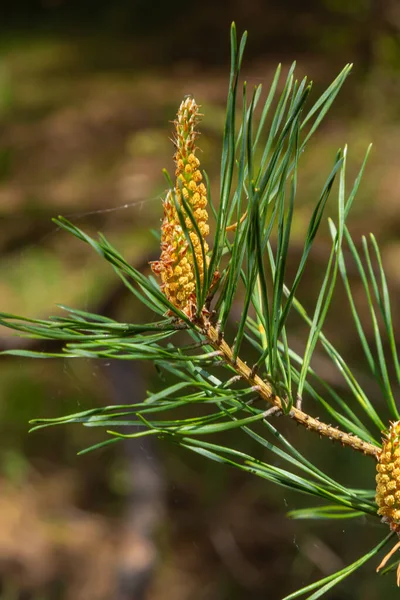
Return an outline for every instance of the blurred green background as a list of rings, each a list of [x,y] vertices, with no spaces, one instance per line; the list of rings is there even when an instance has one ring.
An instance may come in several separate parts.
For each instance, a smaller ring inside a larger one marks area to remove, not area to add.
[[[350,223],[356,237],[373,230],[378,237],[395,301],[400,283],[400,43],[400,3],[396,0],[304,0],[237,0],[203,3],[121,0],[16,0],[0,7],[0,310],[35,317],[58,313],[57,302],[127,320],[141,320],[141,308],[121,289],[110,268],[83,245],[52,226],[51,217],[61,213],[91,233],[101,229],[135,266],[145,269],[158,250],[150,229],[159,227],[165,182],[160,169],[172,170],[171,121],[184,94],[192,93],[204,112],[201,141],[202,161],[217,196],[219,155],[228,75],[230,21],[236,20],[239,31],[247,28],[250,34],[242,75],[252,85],[262,82],[267,88],[278,61],[286,72],[294,58],[298,63],[298,78],[306,74],[315,81],[314,99],[347,62],[355,62],[354,70],[324,124],[303,157],[292,248],[294,261],[314,202],[331,167],[337,148],[349,143],[349,182],[355,175],[370,141],[375,144]],[[0,600],[190,600],[280,599],[286,594],[355,560],[387,533],[376,521],[361,520],[326,523],[293,522],[286,519],[285,511],[310,504],[310,500],[186,454],[162,441],[119,444],[78,458],[75,452],[103,437],[103,432],[81,428],[53,429],[27,435],[29,418],[56,416],[102,404],[134,402],[163,384],[150,366],[67,360],[44,361],[3,358],[0,363]],[[280,420],[279,425],[309,458],[314,459],[345,485],[370,487],[374,485],[373,461],[325,442]],[[327,326],[330,337],[359,368],[360,376],[377,405],[382,401],[363,369],[359,347],[339,287]],[[368,599],[396,597],[394,577],[376,577],[372,563],[327,596],[333,599]],[[302,292],[304,302],[312,308],[315,290],[328,254],[327,236],[319,235]],[[320,354],[318,370],[345,395],[339,375]],[[36,342],[20,341],[3,328],[0,332],[1,349]],[[301,330],[293,332],[302,346]]]

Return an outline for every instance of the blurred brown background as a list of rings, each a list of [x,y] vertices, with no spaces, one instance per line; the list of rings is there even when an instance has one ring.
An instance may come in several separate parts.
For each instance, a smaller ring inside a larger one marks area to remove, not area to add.
[[[370,140],[375,145],[350,223],[356,238],[373,229],[380,242],[395,301],[400,283],[400,95],[400,5],[399,1],[347,0],[252,0],[185,2],[107,0],[17,0],[0,6],[0,310],[32,316],[56,315],[60,303],[133,321],[141,320],[140,308],[119,286],[111,269],[86,247],[53,226],[50,218],[61,213],[92,233],[100,229],[137,266],[144,269],[158,248],[149,230],[159,227],[164,180],[160,169],[172,168],[171,123],[183,95],[193,93],[205,116],[201,136],[202,161],[217,195],[219,155],[228,72],[230,22],[234,19],[240,32],[247,28],[250,35],[242,74],[250,84],[269,83],[278,62],[283,62],[284,73],[294,58],[298,61],[298,76],[309,75],[315,82],[314,99],[347,62],[355,62],[354,71],[302,161],[293,246],[301,240],[314,202],[333,162],[336,149],[349,143],[349,184],[353,178]],[[193,600],[280,599],[286,594],[355,560],[387,533],[374,521],[304,523],[286,520],[285,511],[314,502],[187,454],[163,442],[129,442],[77,458],[76,451],[105,437],[103,431],[70,427],[28,434],[28,419],[40,416],[59,416],[92,406],[139,401],[147,390],[163,387],[150,366],[67,360],[39,361],[4,357],[0,363],[0,600]],[[347,485],[373,487],[373,462],[279,422],[300,449]],[[395,598],[394,578],[377,578],[372,562],[326,597],[334,599]],[[333,341],[348,351],[362,376],[361,356],[339,292],[327,325]],[[316,282],[328,253],[324,233],[319,238],[307,274],[305,302],[312,306]],[[339,376],[321,354],[319,371],[344,394]],[[20,343],[8,331],[0,330],[2,349]],[[381,400],[367,374],[363,380],[378,405]],[[260,452],[247,441],[247,451]]]

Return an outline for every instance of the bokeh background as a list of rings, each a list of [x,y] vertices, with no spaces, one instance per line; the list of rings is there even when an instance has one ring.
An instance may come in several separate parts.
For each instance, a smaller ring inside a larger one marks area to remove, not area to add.
[[[202,131],[202,165],[210,176],[216,198],[219,157],[228,75],[230,21],[250,33],[242,75],[251,85],[262,82],[267,88],[278,62],[282,62],[284,73],[295,58],[299,77],[308,74],[315,82],[314,99],[347,62],[355,62],[354,71],[302,161],[292,253],[295,258],[313,205],[332,164],[337,148],[349,143],[349,182],[354,177],[370,141],[375,144],[350,224],[356,239],[372,229],[380,241],[394,300],[400,288],[400,43],[400,3],[396,0],[270,0],[175,2],[132,0],[18,0],[1,4],[0,15],[0,310],[36,317],[59,313],[58,303],[105,314],[122,319],[140,321],[140,307],[122,290],[109,267],[83,245],[55,227],[50,218],[61,213],[91,233],[101,229],[134,264],[146,271],[148,260],[157,255],[157,244],[149,230],[159,226],[165,182],[160,169],[172,169],[171,122],[184,94],[194,94],[205,116]],[[307,523],[285,519],[286,510],[311,504],[309,500],[194,457],[161,441],[128,442],[77,458],[76,452],[104,437],[101,431],[71,427],[28,434],[28,419],[41,416],[58,416],[97,405],[138,401],[149,390],[163,387],[150,366],[74,360],[29,360],[1,357],[0,368],[0,600],[193,600],[280,599],[286,594],[355,560],[387,533],[375,520]],[[307,456],[315,460],[346,485],[371,487],[375,478],[373,462],[282,423],[281,427]],[[327,325],[330,336],[358,368],[362,380],[376,404],[383,401],[363,369],[359,347],[339,288]],[[376,577],[372,563],[327,596],[343,600],[397,597],[393,578]],[[320,233],[302,291],[304,301],[312,306],[328,250],[326,233]],[[343,393],[340,376],[320,354],[318,368],[323,375]],[[3,328],[0,333],[1,349],[38,343],[19,341]],[[298,347],[305,341],[298,331]],[[400,320],[395,301],[394,318]]]

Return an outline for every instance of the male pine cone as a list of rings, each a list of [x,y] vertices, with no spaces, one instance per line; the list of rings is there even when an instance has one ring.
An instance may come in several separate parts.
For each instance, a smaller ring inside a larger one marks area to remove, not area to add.
[[[199,107],[193,98],[187,97],[181,104],[174,122],[175,128],[174,142],[176,149],[174,157],[176,182],[174,191],[170,190],[163,203],[164,215],[161,227],[161,259],[151,264],[153,272],[161,277],[161,289],[171,303],[192,319],[195,315],[197,308],[195,266],[195,261],[202,285],[204,277],[204,262],[203,251],[208,265],[208,245],[205,239],[209,232],[207,205],[207,192],[199,166],[200,162],[196,155],[196,139],[198,135],[196,128],[200,120]],[[192,245],[188,241],[181,226],[175,202],[180,204]],[[194,229],[192,221],[183,207],[182,196],[190,207],[202,239],[202,243]]]
[[[376,481],[377,482],[376,495],[376,500],[378,507],[378,514],[382,516],[382,520],[388,523],[393,531],[400,533],[400,420],[391,424],[382,445],[382,450],[378,458]]]
[[[376,491],[376,502],[378,506],[378,514],[382,516],[382,521],[387,523],[392,531],[397,533],[400,538],[400,421],[396,421],[391,423],[382,444],[382,450],[378,457],[377,471],[376,480],[377,484]],[[377,571],[381,570],[392,556],[400,547],[400,540],[383,559],[377,568]],[[397,584],[400,588],[400,563],[397,568]]]

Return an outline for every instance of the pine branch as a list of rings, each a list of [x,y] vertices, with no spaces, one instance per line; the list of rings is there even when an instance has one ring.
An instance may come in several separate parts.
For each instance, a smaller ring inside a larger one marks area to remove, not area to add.
[[[311,89],[307,79],[297,82],[292,64],[272,118],[266,121],[277,89],[280,71],[278,67],[256,127],[254,114],[262,92],[258,85],[249,99],[244,83],[241,129],[236,130],[238,84],[246,34],[238,46],[234,23],[231,30],[231,72],[222,152],[219,202],[212,205],[208,176],[201,171],[196,144],[199,107],[190,95],[181,103],[175,122],[175,181],[168,177],[169,190],[164,200],[160,258],[150,264],[160,283],[131,265],[101,234],[95,240],[64,218],[55,220],[58,226],[89,245],[111,265],[129,291],[160,320],[142,324],[120,323],[105,316],[67,308],[68,316],[39,320],[0,312],[0,323],[29,338],[63,342],[62,352],[36,352],[32,349],[8,350],[1,353],[44,358],[58,356],[152,361],[164,387],[137,403],[91,409],[62,417],[35,420],[33,429],[76,422],[88,427],[106,427],[111,438],[84,451],[94,450],[117,441],[155,435],[219,463],[229,465],[295,491],[329,501],[328,505],[291,512],[299,518],[351,518],[363,513],[378,516],[400,537],[400,413],[395,401],[400,372],[389,292],[379,249],[375,237],[363,238],[363,259],[345,221],[359,187],[369,150],[349,194],[345,184],[347,148],[339,150],[310,217],[299,262],[290,287],[286,285],[300,158],[308,142],[321,123],[352,67],[348,64],[306,114],[304,108]],[[320,470],[271,425],[267,417],[275,413],[285,414],[307,429],[377,459],[377,490],[349,489]],[[342,278],[357,332],[371,376],[376,381],[394,422],[385,427],[387,417],[380,414],[360,384],[351,367],[325,335],[324,325],[338,277]],[[313,312],[308,312],[296,296],[335,181],[338,176],[338,219],[328,221],[332,243]],[[287,470],[224,443],[206,442],[205,437],[236,429],[291,465]],[[356,407],[342,397],[310,365],[319,342],[335,367],[340,371]],[[375,345],[368,340],[349,279],[343,244],[347,244],[359,274],[369,309]],[[316,589],[310,598],[317,599],[376,554],[393,534],[350,566],[286,597],[290,600]],[[288,317],[294,309],[310,330],[303,354],[295,352],[288,334]],[[326,409],[342,430],[306,413],[300,405],[303,389]],[[245,291],[233,347],[225,342],[223,333],[235,303],[239,286]],[[251,368],[241,359],[244,339],[259,353],[257,363]],[[174,345],[169,338],[184,328],[191,343]],[[206,404],[207,410],[181,416],[176,410]],[[227,368],[231,376],[226,382],[208,368],[216,366]],[[215,221],[212,249],[208,245],[210,209]],[[268,404],[266,411],[251,404],[256,395]],[[398,547],[398,543],[377,568],[381,569]],[[375,432],[386,432],[381,448]],[[121,433],[119,428],[134,426],[134,433]],[[262,424],[265,430],[260,436],[253,427]],[[385,353],[385,337],[390,349]]]
[[[203,318],[200,326],[204,335],[205,335],[214,349],[219,352],[223,360],[233,368],[240,377],[248,383],[261,398],[269,403],[275,408],[283,413],[284,411],[284,404],[281,398],[275,394],[273,387],[269,382],[262,379],[246,364],[238,357],[234,357],[231,347],[224,341],[222,333],[217,331],[210,323],[207,319]],[[342,431],[313,417],[296,407],[292,407],[289,412],[288,416],[311,431],[315,432],[321,436],[327,437],[333,441],[338,441],[344,446],[349,446],[355,450],[377,458],[382,451],[379,447],[364,441],[356,435]]]

